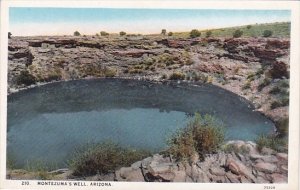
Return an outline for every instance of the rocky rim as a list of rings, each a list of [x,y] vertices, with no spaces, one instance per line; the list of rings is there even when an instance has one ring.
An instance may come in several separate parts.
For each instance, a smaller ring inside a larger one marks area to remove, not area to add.
[[[86,37],[66,37],[15,37],[9,39],[8,50],[8,94],[49,82],[102,77],[109,77],[142,79],[154,81],[162,81],[171,79],[211,83],[233,92],[247,99],[253,103],[257,110],[269,118],[277,125],[282,120],[288,118],[288,103],[283,103],[282,96],[289,93],[289,56],[290,40],[283,38],[208,38],[178,39],[170,37],[154,36],[114,37],[115,38],[90,36]],[[218,153],[214,155],[209,155],[202,164],[190,164],[180,166],[158,155],[148,158],[148,165],[136,164],[128,168],[122,168],[114,174],[114,180],[163,181],[217,182],[287,182],[287,157],[284,153],[261,155],[255,151],[254,144],[237,141],[237,144],[243,143],[252,147],[250,153],[243,155],[232,153]],[[25,71],[35,80],[30,84],[20,83],[20,75]],[[155,170],[156,166],[152,162],[160,165],[161,163],[165,166],[157,170],[163,170],[163,174]],[[172,77],[175,73],[177,78]]]

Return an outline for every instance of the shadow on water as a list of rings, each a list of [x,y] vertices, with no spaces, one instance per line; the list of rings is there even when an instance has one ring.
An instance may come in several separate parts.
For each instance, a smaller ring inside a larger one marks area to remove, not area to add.
[[[165,138],[177,129],[185,126],[191,116],[196,112],[213,115],[224,123],[227,128],[227,139],[253,140],[258,134],[270,132],[273,128],[272,122],[258,113],[252,111],[253,107],[241,97],[215,86],[210,85],[192,86],[193,85],[171,83],[167,85],[135,80],[107,79],[94,79],[54,83],[27,90],[8,96],[8,151],[14,154],[17,159],[17,164],[22,165],[25,160],[39,159],[49,161],[56,160],[59,164],[63,162],[74,148],[91,140],[97,142],[111,140],[115,142],[137,148],[148,149],[152,151],[161,150],[165,145]]]

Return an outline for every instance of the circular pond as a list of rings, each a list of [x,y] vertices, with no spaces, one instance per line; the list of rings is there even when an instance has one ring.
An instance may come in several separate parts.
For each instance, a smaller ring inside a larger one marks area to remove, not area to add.
[[[113,141],[122,145],[154,151],[158,151],[165,147],[166,138],[179,128],[185,127],[191,116],[196,112],[213,115],[224,123],[226,127],[226,139],[254,140],[259,134],[272,132],[273,123],[262,115],[253,111],[251,104],[244,99],[230,92],[212,85],[203,85],[197,86],[173,83],[165,84],[157,84],[145,81],[112,79],[93,79],[54,83],[22,91],[8,96],[8,108],[7,147],[8,155],[13,158],[17,166],[21,167],[28,162],[39,161],[55,163],[62,167],[75,147],[91,142]]]

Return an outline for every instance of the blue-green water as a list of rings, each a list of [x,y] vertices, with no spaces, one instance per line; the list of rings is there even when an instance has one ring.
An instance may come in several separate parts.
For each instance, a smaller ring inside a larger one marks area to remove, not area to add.
[[[252,111],[252,106],[242,98],[230,92],[211,85],[193,86],[185,84],[155,84],[143,81],[112,79],[95,79],[93,80],[85,80],[55,83],[27,90],[8,96],[8,127],[7,152],[15,159],[17,166],[22,166],[28,161],[40,160],[46,162],[54,162],[62,166],[75,147],[91,142],[111,141],[135,148],[147,149],[153,151],[158,151],[164,148],[167,137],[177,129],[185,126],[191,115],[196,112],[211,114],[224,123],[226,127],[226,139],[254,140],[260,133],[270,133],[273,129],[273,123],[257,112]]]

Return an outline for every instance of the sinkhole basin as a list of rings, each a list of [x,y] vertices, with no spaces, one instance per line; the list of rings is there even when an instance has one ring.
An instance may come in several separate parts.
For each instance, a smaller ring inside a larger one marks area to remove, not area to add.
[[[64,167],[75,148],[90,142],[102,142],[109,141],[117,143],[123,146],[152,151],[159,151],[166,147],[166,139],[179,128],[185,127],[195,112],[213,115],[226,126],[226,140],[254,140],[259,134],[272,132],[274,124],[260,113],[253,111],[253,106],[243,98],[233,93],[209,84],[194,85],[186,83],[168,82],[168,84],[160,84],[144,81],[121,79],[89,79],[54,83],[21,91],[8,96],[7,119],[7,153],[14,161],[17,167],[23,167],[30,162],[39,161],[46,163],[55,163],[57,167]]]

